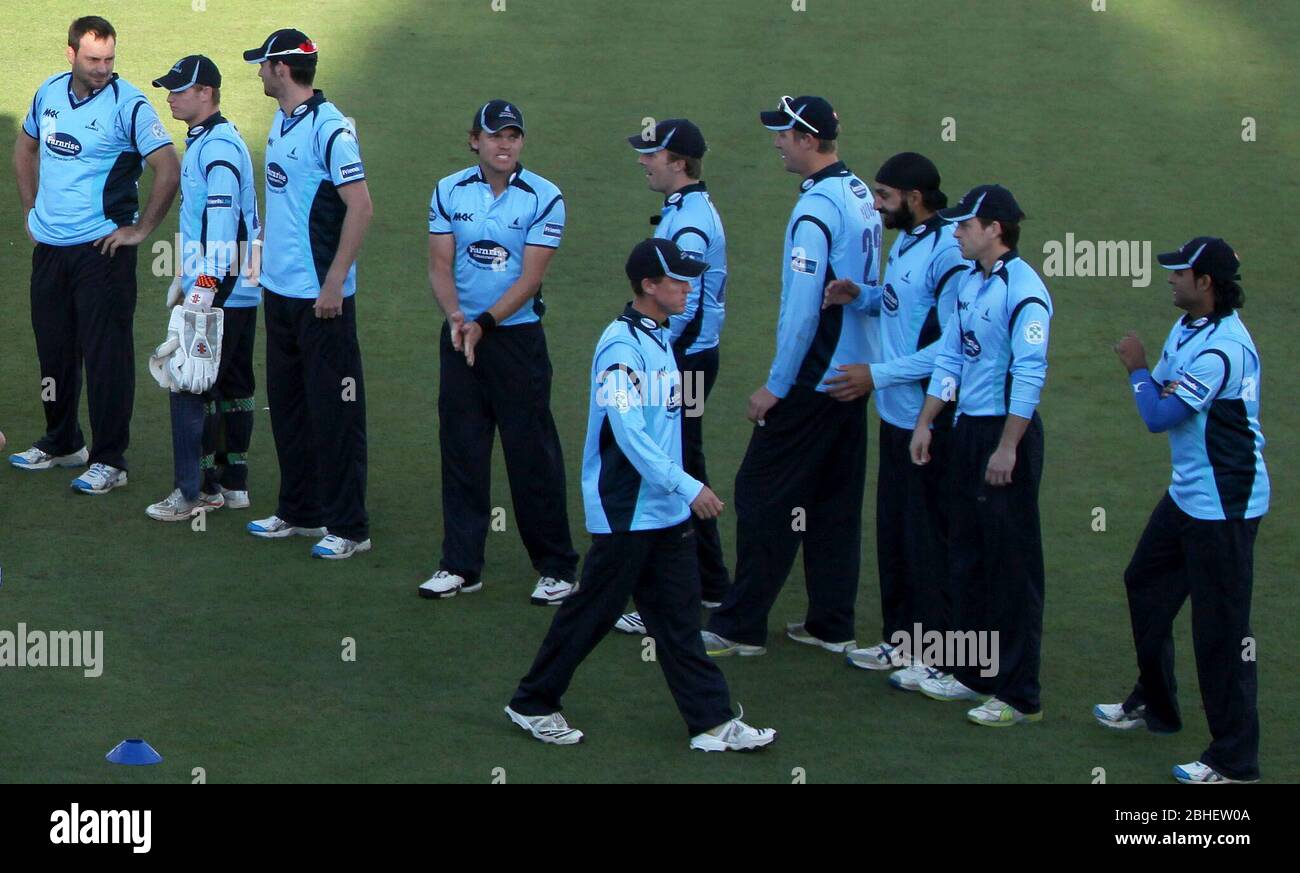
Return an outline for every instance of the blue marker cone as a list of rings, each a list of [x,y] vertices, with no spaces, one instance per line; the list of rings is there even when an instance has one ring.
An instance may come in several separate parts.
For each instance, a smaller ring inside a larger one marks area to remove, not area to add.
[[[134,738],[124,740],[111,750],[106,756],[106,760],[113,763],[128,765],[148,765],[157,764],[162,761],[162,756],[157,752],[143,739]]]

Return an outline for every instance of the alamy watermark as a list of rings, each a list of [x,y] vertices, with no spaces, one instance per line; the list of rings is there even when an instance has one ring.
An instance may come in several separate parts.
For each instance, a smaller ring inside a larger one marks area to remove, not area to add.
[[[986,678],[996,676],[999,671],[999,631],[951,631],[924,630],[920,622],[914,623],[912,631],[902,630],[895,632],[888,642],[898,650],[908,654],[912,664],[923,664],[945,670],[955,667],[980,667],[979,675]]]
[[[103,672],[103,631],[29,630],[25,623],[19,622],[16,631],[0,630],[0,668],[17,667],[81,667],[86,678],[98,678]]]
[[[1076,239],[1074,233],[1066,233],[1064,241],[1050,240],[1044,243],[1042,273],[1049,277],[1083,277],[1132,278],[1131,285],[1137,289],[1150,286],[1152,274],[1152,243],[1148,240],[1112,240],[1095,242]]]

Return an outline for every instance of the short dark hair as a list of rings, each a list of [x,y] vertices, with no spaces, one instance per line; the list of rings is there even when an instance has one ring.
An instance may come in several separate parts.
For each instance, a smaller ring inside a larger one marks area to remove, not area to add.
[[[220,86],[208,86],[211,88],[212,96],[212,101],[215,106],[220,104],[221,96]]]
[[[291,79],[295,84],[306,87],[313,86],[317,65],[313,62],[306,64],[290,63],[271,57],[272,64],[279,63],[288,67]]]
[[[690,157],[675,152],[670,149],[668,151],[668,158],[670,162],[679,161],[685,161],[685,167],[684,171],[687,177],[697,181],[701,176],[702,170],[702,158]]]
[[[633,293],[639,296],[644,293],[641,284],[641,280],[637,279],[629,279]]]
[[[816,151],[820,154],[833,154],[837,152],[837,141],[832,139],[822,139],[808,131],[793,129],[792,130],[801,137],[811,137],[817,139],[817,147]]]
[[[68,45],[75,50],[79,49],[81,39],[88,33],[93,35],[97,40],[116,39],[116,32],[112,25],[104,18],[97,16],[83,16],[73,21],[68,30]]]
[[[1244,291],[1236,280],[1228,279],[1222,279],[1210,276],[1214,294],[1214,313],[1221,316],[1229,314],[1234,310],[1244,307]],[[1193,269],[1195,279],[1207,274],[1198,272]]]
[[[1017,249],[1021,231],[1019,222],[1006,222],[998,220],[1001,227],[1000,239],[1002,243],[1010,249]],[[996,219],[990,219],[979,217],[978,219],[983,227],[988,228]]]

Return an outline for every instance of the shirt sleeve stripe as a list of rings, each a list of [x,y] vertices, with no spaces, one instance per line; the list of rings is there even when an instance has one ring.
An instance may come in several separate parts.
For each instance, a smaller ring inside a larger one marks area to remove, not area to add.
[[[563,200],[563,195],[557,195],[547,206],[535,220],[530,224],[529,229],[533,228],[543,221],[556,205]]]

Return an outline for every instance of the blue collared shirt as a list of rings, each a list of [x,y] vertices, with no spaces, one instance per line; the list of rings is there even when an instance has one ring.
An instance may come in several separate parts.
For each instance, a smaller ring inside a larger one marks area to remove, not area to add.
[[[669,317],[669,331],[675,349],[686,355],[718,347],[725,318],[725,293],[727,277],[726,241],[721,220],[703,182],[695,182],[666,197],[654,235],[675,242],[684,255],[706,262],[708,268],[702,276],[692,279],[684,312]]]

